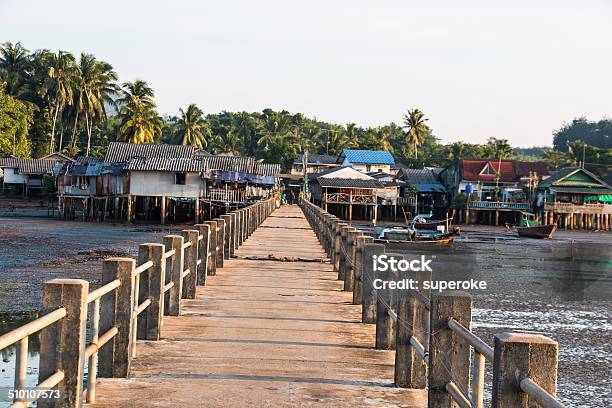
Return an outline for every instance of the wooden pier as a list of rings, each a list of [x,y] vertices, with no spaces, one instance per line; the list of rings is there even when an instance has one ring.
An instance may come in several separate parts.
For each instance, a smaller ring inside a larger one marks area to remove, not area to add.
[[[164,238],[163,243],[141,243],[137,261],[126,257],[104,260],[103,286],[90,292],[87,280],[57,279],[44,283],[42,317],[0,337],[0,350],[16,343],[15,391],[25,391],[29,335],[41,330],[41,346],[38,390],[53,389],[60,391],[54,397],[38,399],[38,407],[238,407],[283,406],[483,408],[485,363],[493,364],[492,407],[564,407],[556,400],[558,343],[541,335],[499,333],[491,346],[471,332],[472,298],[468,293],[456,291],[437,293],[376,288],[373,281],[401,278],[396,274],[373,269],[372,255],[385,255],[385,247],[308,201],[274,210],[272,200],[265,200]],[[17,393],[11,407],[29,407],[28,393]],[[417,280],[431,279],[431,272],[416,273]]]
[[[95,407],[217,406],[222,407],[275,406],[391,406],[426,407],[426,391],[393,388],[394,352],[374,349],[375,326],[361,324],[361,307],[352,304],[352,296],[344,291],[330,264],[318,262],[286,262],[275,260],[258,260],[271,256],[283,258],[325,259],[325,254],[299,208],[292,206],[276,210],[235,254],[239,258],[226,260],[215,276],[208,277],[207,286],[197,286],[196,299],[183,301],[182,315],[165,318],[159,342],[139,342],[128,379],[99,379]],[[241,259],[255,256],[257,260]]]

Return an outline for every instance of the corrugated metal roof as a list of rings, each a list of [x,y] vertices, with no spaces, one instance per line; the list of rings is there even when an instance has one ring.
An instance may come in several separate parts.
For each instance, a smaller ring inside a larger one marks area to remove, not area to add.
[[[27,159],[8,157],[10,158],[0,158],[0,167],[5,168],[14,168],[18,169],[20,173],[27,174],[52,174],[56,163],[56,160],[38,159]]]
[[[406,168],[402,169],[398,172],[398,178],[402,179],[408,184],[414,185],[419,184],[425,184],[438,183],[439,180],[435,173],[430,169],[410,169]]]
[[[337,155],[317,154],[308,154],[308,164],[315,165],[336,164],[338,157]],[[303,156],[304,155],[300,155],[294,162],[294,164],[302,164]]]
[[[128,143],[114,142],[110,144],[104,161],[109,163],[116,162],[123,162],[135,157],[146,158],[179,158],[188,159],[193,157],[194,153],[194,149],[192,146],[180,145],[156,144],[136,144]]]
[[[258,163],[255,170],[256,170],[256,174],[262,176],[267,176],[278,177],[281,171],[281,167],[280,164],[268,163]]]
[[[384,188],[383,184],[377,180],[373,179],[354,179],[332,178],[324,178],[320,177],[315,180],[323,187],[351,188],[375,189],[378,188]]]
[[[125,170],[136,171],[157,171],[180,172],[200,172],[205,170],[205,163],[201,160],[190,158],[170,158],[155,157],[151,158],[136,158],[130,159],[125,167]]]
[[[365,150],[343,149],[342,153],[338,158],[338,162],[342,162],[345,156],[350,163],[382,164],[395,164],[394,159],[390,152],[381,150]]]
[[[256,163],[254,158],[250,157],[224,156],[216,155],[209,156],[203,156],[202,159],[206,164],[208,170],[216,170],[238,172],[242,173],[255,174]]]

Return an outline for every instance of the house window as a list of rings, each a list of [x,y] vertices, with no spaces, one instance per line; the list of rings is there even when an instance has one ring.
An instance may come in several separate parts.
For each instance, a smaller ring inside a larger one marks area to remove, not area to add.
[[[371,166],[370,165],[366,165],[366,172],[370,172],[371,170]]]
[[[178,185],[185,185],[186,183],[186,173],[182,172],[184,173],[175,173],[175,184]]]

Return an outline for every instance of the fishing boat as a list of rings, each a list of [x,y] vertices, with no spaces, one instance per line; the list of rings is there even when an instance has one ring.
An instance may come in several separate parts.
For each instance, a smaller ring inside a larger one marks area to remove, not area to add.
[[[443,227],[445,231],[450,230],[454,216],[454,209],[453,214],[449,217],[447,219],[439,220],[432,219],[432,214],[420,214],[416,215],[413,219],[408,222],[409,225],[419,230],[441,230]]]
[[[451,234],[447,232],[429,231],[420,231],[414,228],[394,227],[392,228],[383,228],[377,233],[374,239],[374,243],[378,243],[397,248],[401,248],[427,245],[445,246],[453,244],[453,238]]]
[[[541,224],[536,218],[535,214],[526,212],[521,212],[522,216],[519,224],[515,228],[519,236],[525,237],[545,239],[550,239],[555,232],[557,228],[556,223],[550,224]]]

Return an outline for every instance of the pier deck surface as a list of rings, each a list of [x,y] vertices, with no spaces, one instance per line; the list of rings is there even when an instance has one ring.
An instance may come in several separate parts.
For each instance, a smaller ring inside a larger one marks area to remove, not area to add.
[[[197,299],[183,301],[183,314],[178,317],[165,317],[160,342],[139,341],[129,379],[100,379],[97,388],[97,402],[90,407],[284,407],[288,406],[361,407],[426,407],[426,391],[402,389],[393,387],[394,352],[374,349],[375,326],[360,323],[361,307],[351,304],[352,294],[341,290],[341,284],[329,263],[303,262],[288,262],[241,259],[246,256],[266,257],[271,254],[280,257],[324,258],[325,254],[299,208],[295,206],[287,206],[273,212],[236,253],[238,258],[227,260],[216,276],[209,276],[207,286],[197,288]]]

